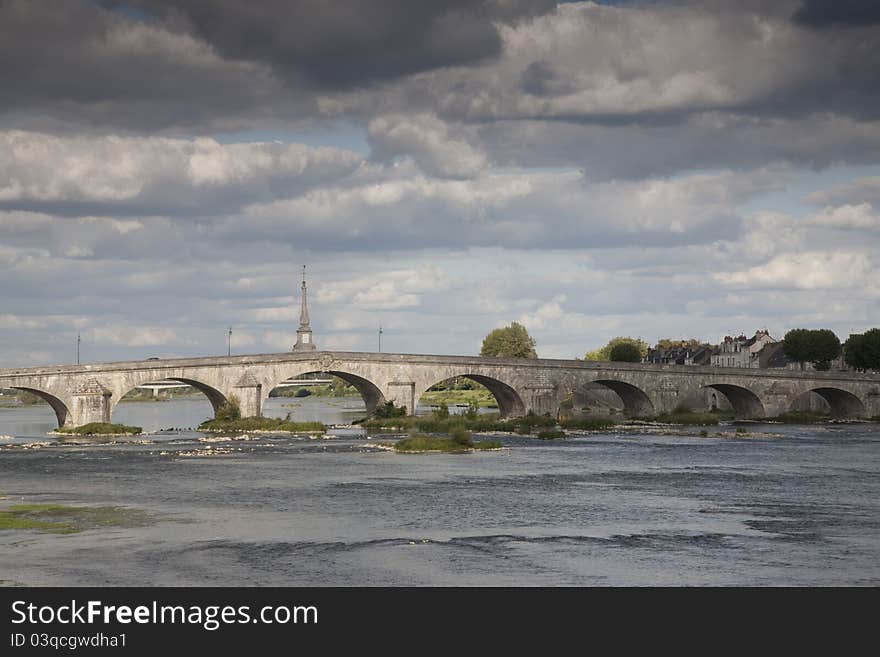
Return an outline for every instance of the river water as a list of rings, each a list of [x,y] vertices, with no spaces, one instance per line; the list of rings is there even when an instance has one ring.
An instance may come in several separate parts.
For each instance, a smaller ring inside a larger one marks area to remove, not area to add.
[[[504,450],[460,455],[400,455],[373,447],[377,439],[352,429],[334,429],[324,438],[266,436],[251,440],[217,440],[189,430],[211,414],[206,399],[125,404],[116,410],[113,421],[142,425],[150,435],[106,444],[63,444],[45,433],[56,425],[48,405],[0,409],[0,508],[23,502],[126,506],[151,512],[155,522],[139,528],[107,527],[66,535],[17,530],[0,531],[0,584],[56,585],[878,585],[880,577],[880,425],[749,426],[750,436],[736,436],[731,426],[710,429],[724,436],[605,432],[546,442],[524,437],[502,437]],[[269,399],[265,414],[346,424],[363,415],[363,404],[355,398]]]

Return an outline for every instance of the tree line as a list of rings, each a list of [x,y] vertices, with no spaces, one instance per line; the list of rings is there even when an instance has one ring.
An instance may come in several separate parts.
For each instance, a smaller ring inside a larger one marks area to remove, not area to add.
[[[831,329],[807,329],[799,328],[788,331],[783,338],[783,352],[790,361],[800,364],[802,369],[807,362],[817,370],[828,370],[834,360],[843,355],[844,363],[857,370],[880,370],[880,328],[873,328],[860,334],[852,334],[843,345]],[[513,321],[509,326],[493,329],[482,342],[480,356],[515,358],[537,358],[536,342],[523,325]],[[641,362],[648,353],[648,344],[641,339],[619,336],[612,339],[602,348],[585,354],[585,360],[628,362]],[[700,346],[697,340],[660,340],[657,348],[668,348],[676,346]]]
[[[857,370],[880,370],[880,329],[873,328],[861,334],[853,334],[842,344],[834,332],[828,329],[792,329],[784,335],[784,353],[789,360],[799,363],[802,369],[805,363],[809,363],[817,370],[824,371],[830,369],[831,362],[843,355],[844,363]]]

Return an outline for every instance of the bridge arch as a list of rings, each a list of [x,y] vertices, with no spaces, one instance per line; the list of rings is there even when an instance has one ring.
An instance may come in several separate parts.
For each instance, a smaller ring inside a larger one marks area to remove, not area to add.
[[[730,404],[734,411],[736,419],[743,419],[762,418],[766,416],[765,408],[757,394],[747,388],[738,385],[722,383],[715,383],[704,386],[722,393]]]
[[[25,391],[29,393],[33,394],[47,402],[55,412],[59,428],[65,426],[68,420],[71,416],[70,411],[66,403],[56,396],[46,391],[31,387],[11,386],[12,389]]]
[[[323,370],[317,369],[295,373],[266,387],[264,397],[268,397],[271,392],[280,384],[295,378],[311,374],[324,374],[338,377],[355,388],[363,400],[368,414],[372,414],[378,406],[385,403],[385,398],[378,386],[371,381],[361,376],[342,370]]]
[[[196,379],[182,377],[164,376],[157,379],[159,380],[179,382],[190,386],[196,389],[205,395],[211,404],[215,415],[222,406],[227,403],[228,399],[224,394],[214,387]],[[111,404],[111,418],[113,412],[123,397],[133,390],[141,386],[142,384],[125,387],[117,397],[114,393]],[[151,381],[143,381],[146,383]]]
[[[630,417],[649,417],[655,414],[654,405],[648,395],[640,388],[631,384],[619,380],[599,379],[592,382],[603,386],[611,390],[618,395],[623,403],[624,407],[623,411],[625,416]]]
[[[811,393],[815,393],[825,400],[830,408],[832,417],[838,419],[855,418],[859,418],[867,416],[867,412],[864,404],[855,394],[839,388],[827,387],[815,387],[802,394],[807,395]],[[793,406],[798,398],[792,401]],[[804,395],[798,395],[799,399]]]
[[[513,387],[498,379],[487,375],[464,373],[447,376],[440,380],[432,383],[419,392],[417,399],[429,389],[438,383],[459,377],[466,378],[482,385],[487,388],[492,395],[496,399],[501,417],[518,417],[526,414],[526,407],[520,395]]]

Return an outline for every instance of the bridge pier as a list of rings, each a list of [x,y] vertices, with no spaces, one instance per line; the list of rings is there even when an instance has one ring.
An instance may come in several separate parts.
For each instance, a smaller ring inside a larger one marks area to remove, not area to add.
[[[262,386],[250,372],[243,375],[235,385],[233,389],[232,395],[238,399],[240,411],[242,417],[260,417],[262,413]]]
[[[866,416],[874,418],[880,418],[880,386],[875,386],[868,390],[865,396],[865,400]]]
[[[385,401],[393,402],[396,407],[406,407],[408,415],[414,415],[417,402],[415,391],[416,385],[414,381],[390,381],[387,385],[386,390],[384,393]]]
[[[94,378],[90,377],[79,383],[70,396],[72,401],[70,410],[64,426],[80,426],[91,423],[110,423],[111,406],[110,402],[111,392],[102,385]]]
[[[525,386],[521,392],[521,396],[524,408],[523,411],[512,410],[508,415],[515,416],[520,414],[524,411],[525,413],[532,412],[537,415],[549,414],[553,417],[557,416],[562,399],[558,390],[553,387]]]

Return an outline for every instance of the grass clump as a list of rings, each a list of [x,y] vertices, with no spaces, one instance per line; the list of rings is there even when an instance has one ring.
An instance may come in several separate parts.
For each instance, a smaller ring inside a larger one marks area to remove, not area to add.
[[[712,413],[700,413],[688,411],[675,411],[670,413],[663,413],[658,415],[653,418],[646,418],[652,421],[664,424],[671,424],[697,426],[719,425],[719,418],[718,414]]]
[[[412,430],[423,433],[449,433],[460,428],[475,432],[513,432],[515,428],[513,424],[500,420],[499,414],[489,414],[479,415],[467,413],[462,415],[450,415],[447,408],[445,414],[442,407],[429,416],[419,417],[410,416],[402,417],[376,417],[364,421],[359,424],[369,430]]]
[[[326,426],[319,422],[298,422],[290,420],[290,414],[285,418],[273,418],[255,417],[231,419],[224,419],[216,418],[207,420],[199,425],[200,430],[229,432],[236,431],[270,431],[297,433],[322,433],[326,431]]]
[[[552,440],[562,438],[564,438],[566,435],[565,431],[557,429],[545,429],[538,432],[537,438],[543,440]]]
[[[363,421],[360,425],[369,430],[408,430],[426,434],[451,434],[456,431],[511,433],[529,435],[536,429],[543,430],[556,430],[557,420],[549,415],[537,415],[532,412],[523,417],[507,419],[502,419],[499,414],[478,414],[476,407],[472,406],[466,413],[459,415],[450,414],[448,408],[444,403],[429,416],[419,417],[377,417]]]
[[[127,527],[144,526],[152,523],[153,519],[150,514],[141,510],[115,506],[81,507],[53,504],[14,504],[9,509],[0,511],[0,530],[30,529],[59,534],[69,534],[91,529],[122,526]]]
[[[384,404],[377,406],[374,412],[374,417],[379,419],[390,418],[398,418],[407,416],[407,410],[406,406],[396,407],[393,401],[389,401]]]
[[[560,421],[560,426],[565,429],[578,430],[605,430],[613,427],[617,423],[613,420],[608,418],[590,417],[584,418],[571,418]]]
[[[119,424],[94,422],[77,427],[62,427],[55,430],[59,433],[64,434],[89,436],[96,435],[112,435],[116,434],[131,435],[141,434],[142,427]]]
[[[434,451],[448,453],[465,453],[473,450],[494,449],[501,447],[501,443],[497,441],[473,441],[471,435],[465,430],[455,432],[448,437],[443,437],[417,433],[412,434],[406,438],[396,442],[393,449],[400,453],[410,453]]]
[[[829,414],[820,413],[808,411],[789,411],[770,419],[774,421],[790,424],[815,424],[827,422],[832,418]]]
[[[552,417],[548,414],[540,415],[535,414],[533,411],[529,411],[526,415],[512,420],[516,433],[523,434],[530,434],[535,429],[553,429],[557,427],[557,422],[556,418]]]
[[[412,416],[407,416],[403,417],[375,417],[356,422],[354,423],[368,430],[407,430],[413,427],[416,418]]]

